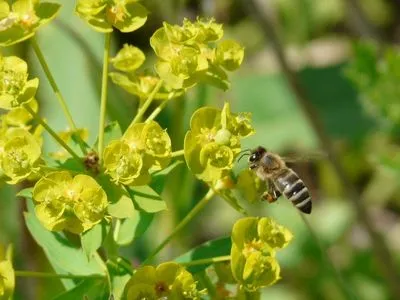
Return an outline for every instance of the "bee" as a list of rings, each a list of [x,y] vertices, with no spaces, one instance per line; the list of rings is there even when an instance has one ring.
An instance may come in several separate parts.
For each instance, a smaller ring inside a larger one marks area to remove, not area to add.
[[[304,183],[296,173],[291,168],[287,167],[283,158],[276,154],[268,151],[260,146],[250,152],[248,161],[250,170],[253,170],[260,179],[268,183],[268,190],[264,193],[262,197],[269,202],[274,202],[283,194],[297,208],[303,213],[310,214],[312,209],[311,197],[308,189]]]

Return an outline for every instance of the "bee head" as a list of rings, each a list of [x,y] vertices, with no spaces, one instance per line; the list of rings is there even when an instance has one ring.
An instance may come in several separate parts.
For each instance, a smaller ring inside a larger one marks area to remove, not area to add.
[[[258,167],[260,161],[263,156],[267,151],[266,149],[260,146],[255,149],[251,151],[251,155],[249,157],[249,165],[250,169],[254,169],[254,168]]]

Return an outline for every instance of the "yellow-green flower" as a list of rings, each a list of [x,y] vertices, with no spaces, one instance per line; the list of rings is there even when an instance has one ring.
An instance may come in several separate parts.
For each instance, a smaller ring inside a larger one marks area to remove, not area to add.
[[[234,224],[232,231],[231,265],[234,278],[247,290],[254,291],[261,287],[273,284],[280,279],[280,268],[275,256],[275,251],[287,245],[292,238],[292,234],[287,229],[282,226],[278,225],[273,221],[267,218],[248,217],[241,219]]]
[[[12,262],[12,247],[8,246],[5,250],[4,246],[0,245],[0,299],[11,300],[14,292],[15,284],[15,276],[13,267]]]
[[[191,119],[190,128],[185,137],[184,148],[185,158],[188,166],[195,175],[202,180],[206,181],[214,186],[218,180],[229,175],[229,170],[231,170],[234,162],[241,150],[240,139],[254,133],[254,131],[251,126],[249,118],[241,122],[246,124],[246,130],[240,130],[238,119],[240,115],[232,114],[229,108],[229,104],[225,103],[224,108],[220,110],[210,107],[203,107],[197,110],[193,115]]]
[[[217,23],[212,19],[208,20],[198,19],[194,22],[184,19],[182,26],[168,24],[164,22],[163,27],[157,30],[150,39],[150,43],[152,47],[159,59],[156,64],[155,68],[160,78],[164,80],[168,86],[177,90],[190,88],[199,82],[206,82],[222,89],[227,89],[229,84],[225,70],[230,71],[234,70],[239,67],[243,59],[244,52],[242,47],[234,41],[226,41],[218,44],[223,34],[222,25]]]
[[[4,120],[5,124],[8,126],[19,127],[24,128],[28,130],[32,127],[27,124],[32,120],[32,115],[23,107],[17,107],[13,109],[12,109],[5,114],[0,117],[0,118]],[[33,98],[32,98],[25,104],[27,105],[35,112],[39,111],[38,110],[38,105],[37,101]]]
[[[143,185],[149,183],[150,179],[149,170],[159,170],[164,168],[169,164],[171,157],[171,141],[166,131],[162,129],[158,123],[153,121],[146,123],[136,123],[131,125],[126,131],[120,140],[111,142],[104,150],[104,158],[103,163],[105,168],[105,172],[110,175],[114,182],[129,185]]]
[[[131,32],[141,27],[146,22],[148,11],[144,6],[138,3],[139,0],[78,0],[75,11],[82,18],[95,30],[101,32],[111,32],[114,27],[123,32]]]
[[[39,81],[37,77],[28,81],[28,68],[25,61],[15,56],[3,57],[0,56],[0,108],[8,110],[19,106],[23,103],[33,98],[38,87]]]
[[[103,219],[108,203],[106,193],[98,183],[91,177],[87,175],[79,174],[74,177],[67,171],[53,172],[42,178],[35,184],[33,191],[33,198],[35,201],[35,211],[38,218],[45,228],[54,231],[66,230],[78,234],[83,232],[91,228]]]
[[[0,163],[3,173],[10,178],[9,183],[11,184],[15,184],[27,178],[40,170],[38,164],[42,161],[40,160],[41,152],[41,145],[35,137],[26,130],[19,128],[10,128],[0,140],[0,149],[2,150],[0,156]]]
[[[176,263],[172,262],[167,262],[162,264],[161,264],[156,268],[152,266],[145,266],[138,269],[136,271],[126,285],[125,290],[127,300],[146,299],[200,299],[204,292],[197,289],[197,284],[194,280],[192,274],[185,270],[183,267]]]
[[[132,72],[136,70],[143,64],[145,60],[145,56],[143,52],[138,48],[128,44],[124,44],[122,49],[118,52],[116,56],[110,59],[110,61],[116,69],[125,72]]]
[[[42,3],[38,0],[17,0],[10,6],[6,0],[0,0],[0,46],[9,46],[27,39],[33,36],[39,27],[46,24],[56,17],[61,4],[45,2]]]
[[[262,199],[261,195],[266,191],[267,187],[265,181],[260,179],[253,171],[248,169],[245,169],[239,173],[236,186],[237,190],[242,194],[244,199],[245,199],[251,203],[253,203]]]

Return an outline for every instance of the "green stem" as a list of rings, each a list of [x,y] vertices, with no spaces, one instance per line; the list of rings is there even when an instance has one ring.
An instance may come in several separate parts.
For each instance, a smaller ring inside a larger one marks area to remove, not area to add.
[[[182,156],[184,155],[184,151],[183,149],[181,150],[175,151],[171,153],[171,157],[177,157]]]
[[[355,299],[355,295],[353,294],[352,290],[344,280],[340,273],[335,266],[333,262],[329,256],[326,250],[321,241],[318,237],[316,233],[307,219],[304,215],[304,214],[299,211],[298,211],[302,219],[309,231],[312,237],[320,249],[321,252],[326,264],[331,268],[333,275],[336,280],[339,287],[341,287],[341,288],[347,299]]]
[[[41,126],[43,126],[50,135],[74,158],[79,161],[81,161],[80,157],[58,136],[56,132],[52,130],[50,126],[27,105],[23,103],[23,107],[32,115],[33,119],[37,121]]]
[[[199,280],[199,283],[207,289],[208,295],[211,299],[215,299],[216,295],[217,294],[215,285],[212,282],[210,278],[207,274],[205,270],[202,271],[195,274],[196,275],[195,278]]]
[[[201,210],[205,207],[215,194],[215,193],[211,188],[207,193],[196,205],[175,228],[171,234],[142,262],[141,266],[149,263],[167,244],[174,238],[176,234],[188,224]]]
[[[88,275],[83,275],[63,274],[58,274],[41,272],[27,271],[15,271],[15,276],[18,277],[22,277],[43,278],[54,278],[67,279],[92,278],[96,278],[103,279],[106,277],[103,275],[98,274]]]
[[[188,262],[182,263],[178,263],[181,265],[186,267],[191,266],[199,265],[212,264],[220,262],[230,261],[231,260],[231,256],[229,255],[225,255],[227,256],[221,256],[203,259],[196,260]]]
[[[151,93],[143,104],[139,109],[131,124],[134,124],[138,122],[142,117],[148,108],[151,104],[154,99],[155,96],[161,87],[163,83],[163,81],[164,80],[160,79],[155,87]]]
[[[59,88],[56,83],[54,78],[51,73],[51,72],[42,52],[41,51],[39,46],[35,37],[33,37],[30,39],[33,48],[38,59],[42,67],[51,86],[60,104],[70,126],[72,130],[76,131],[77,129],[76,125],[68,108],[65,100],[61,93]]]
[[[174,94],[174,92],[173,92],[171,93],[170,93],[169,97],[163,101],[161,103],[150,115],[146,120],[145,122],[147,123],[155,119],[161,111],[165,108],[169,101],[169,100],[173,98]]]
[[[99,123],[98,136],[99,134],[98,143],[98,154],[100,159],[102,158],[104,143],[104,133],[106,113],[107,95],[108,77],[109,53],[110,47],[111,33],[105,33],[105,38],[103,58],[103,62],[102,85],[101,95],[100,114]]]

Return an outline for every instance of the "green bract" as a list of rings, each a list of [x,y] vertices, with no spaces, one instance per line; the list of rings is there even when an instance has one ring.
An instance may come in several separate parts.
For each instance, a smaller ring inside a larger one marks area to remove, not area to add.
[[[78,234],[83,232],[91,228],[103,219],[108,203],[106,194],[100,185],[90,176],[79,174],[74,177],[66,171],[51,173],[39,180],[35,185],[33,191],[33,198],[35,201],[35,211],[38,218],[46,229],[54,231],[66,230]]]
[[[30,126],[26,125],[32,120],[32,115],[23,107],[17,107],[13,109],[12,109],[5,114],[0,117],[4,121],[7,126],[21,127],[22,128],[30,129]],[[32,98],[25,104],[27,105],[35,112],[39,111],[38,110],[38,105],[37,101],[33,98]]]
[[[145,299],[200,299],[204,292],[197,289],[197,285],[193,278],[192,274],[185,270],[183,267],[176,263],[172,262],[168,262],[161,264],[156,268],[152,266],[145,266],[138,269],[137,270],[125,286],[125,292],[128,300]]]
[[[254,291],[261,287],[270,285],[276,282],[280,277],[280,268],[275,256],[275,250],[286,246],[292,238],[292,234],[284,227],[276,224],[273,220],[266,218],[249,217],[241,219],[235,223],[232,232],[231,266],[233,275],[238,282],[242,284],[246,290]]]
[[[45,2],[40,3],[39,0],[19,0],[14,2],[10,8],[8,2],[4,0],[0,0],[0,46],[9,46],[27,39],[33,36],[39,27],[49,22],[56,17],[61,4]]]
[[[150,179],[149,170],[159,170],[164,168],[169,164],[171,156],[171,140],[167,133],[154,121],[147,123],[140,123],[132,124],[126,131],[120,140],[111,142],[104,150],[104,158],[103,163],[106,171],[116,183],[120,183],[128,185],[143,185],[149,183]]]
[[[39,82],[38,77],[28,81],[27,65],[25,61],[15,56],[11,56],[7,57],[0,57],[0,108],[8,110],[19,106],[23,103],[33,98],[38,87]]]
[[[243,196],[243,198],[251,203],[262,200],[261,194],[265,192],[267,187],[266,186],[265,181],[261,180],[252,170],[246,169],[239,173],[236,186],[239,191]]]
[[[204,107],[197,110],[192,116],[190,129],[185,137],[184,148],[185,158],[189,168],[199,178],[214,186],[221,178],[226,177],[229,173],[228,171],[232,168],[235,160],[241,149],[240,143],[240,139],[254,133],[250,123],[250,116],[241,114],[237,115],[230,112],[229,104],[226,102],[222,111],[211,107]]]
[[[243,48],[233,41],[227,41],[217,44],[215,49],[215,43],[220,40],[223,34],[222,25],[214,22],[214,20],[204,20],[198,19],[195,23],[185,19],[182,26],[172,25],[164,22],[163,27],[157,30],[153,35],[150,40],[151,45],[159,59],[155,67],[158,74],[168,85],[177,90],[191,87],[201,81],[209,83],[223,89],[227,89],[229,84],[225,70],[230,71],[237,69],[242,62],[244,53]]]
[[[34,136],[24,129],[20,128],[11,128],[6,131],[5,135],[1,137],[0,144],[1,153],[0,158],[1,169],[5,175],[11,178],[7,183],[15,184],[29,177],[40,169],[38,165],[40,161],[41,151],[41,146],[37,139]]]
[[[0,247],[0,299],[8,300],[13,298],[12,296],[14,291],[15,285],[15,277],[14,270],[12,264],[12,247],[8,246],[6,250],[1,244]]]
[[[115,57],[110,60],[114,67],[115,68],[121,71],[126,72],[132,72],[136,70],[142,65],[145,60],[145,56],[143,52],[138,48],[127,44],[124,44],[123,48],[119,51]]]
[[[139,0],[77,0],[76,13],[82,18],[95,30],[101,32],[111,32],[114,26],[122,32],[131,32],[141,27],[146,21],[148,12],[145,7],[138,3]]]

